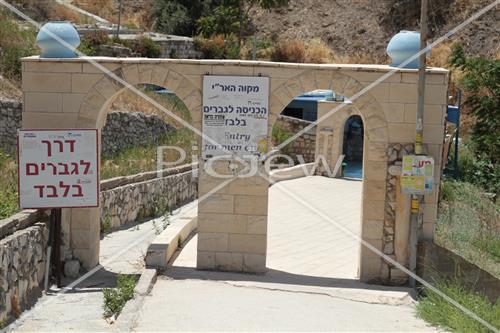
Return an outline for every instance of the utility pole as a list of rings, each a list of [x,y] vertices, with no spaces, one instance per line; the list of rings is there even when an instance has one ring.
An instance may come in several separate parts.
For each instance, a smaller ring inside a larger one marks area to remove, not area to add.
[[[118,23],[116,35],[116,38],[119,39],[120,30],[121,20],[122,4],[122,0],[119,0],[119,6],[118,19]]]
[[[428,0],[421,0],[420,36],[420,49],[418,79],[418,102],[416,118],[415,154],[416,155],[423,155],[423,125],[425,94],[425,81],[426,59],[426,52],[422,51],[427,47],[428,4]],[[410,238],[409,243],[410,249],[409,268],[414,274],[416,273],[417,259],[418,233],[419,229],[418,223],[419,203],[422,195],[411,195]],[[416,280],[412,277],[409,278],[410,287],[415,288],[416,284]]]

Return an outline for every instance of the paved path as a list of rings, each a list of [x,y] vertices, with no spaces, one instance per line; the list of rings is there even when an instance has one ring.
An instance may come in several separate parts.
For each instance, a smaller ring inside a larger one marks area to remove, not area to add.
[[[271,187],[268,250],[268,272],[264,275],[243,274],[199,271],[195,270],[196,238],[191,239],[175,259],[171,267],[158,279],[150,295],[146,299],[138,320],[134,327],[136,331],[297,331],[407,331],[418,332],[435,330],[415,317],[414,304],[406,288],[393,288],[363,284],[355,280],[359,264],[359,248],[357,242],[286,196],[283,191],[289,190],[302,195],[307,202],[324,211],[349,230],[359,233],[360,227],[361,182],[315,177],[308,177],[279,183]]]
[[[268,235],[268,257],[267,266],[272,269],[283,270],[290,273],[314,276],[354,279],[358,277],[359,259],[360,246],[358,241],[340,230],[286,194],[290,192],[296,194],[309,205],[313,206],[330,216],[340,224],[359,235],[361,230],[360,218],[362,182],[314,176],[277,183],[270,188]]]
[[[139,274],[144,266],[144,259],[148,246],[156,236],[162,224],[160,218],[151,220],[138,224],[129,224],[121,229],[105,235],[101,241],[100,260],[103,268],[68,292],[45,295],[39,299],[34,307],[25,313],[9,328],[15,331],[25,332],[42,331],[46,332],[63,331],[92,331],[96,332],[109,331],[114,328],[103,319],[103,299],[102,288],[115,287],[117,273],[128,274]],[[182,206],[182,212],[197,208],[196,202]],[[68,285],[73,281],[64,281],[64,285]],[[173,216],[171,221],[182,215]]]

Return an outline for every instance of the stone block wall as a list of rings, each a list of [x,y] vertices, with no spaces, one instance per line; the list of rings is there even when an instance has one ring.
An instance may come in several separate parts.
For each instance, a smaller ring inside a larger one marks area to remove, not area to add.
[[[244,168],[243,164],[227,160],[213,163],[213,168],[217,174],[223,177],[214,177],[200,166],[199,192],[200,198],[205,198],[198,205],[198,232],[197,255],[197,269],[243,272],[262,273],[266,271],[267,230],[268,194],[269,183],[259,176],[253,176],[246,178],[236,178],[224,186],[229,179]]]
[[[292,142],[289,146],[281,150],[281,153],[288,154],[296,162],[302,162],[298,159],[298,155],[301,155],[306,163],[313,162],[315,158],[316,140],[316,127],[314,126]],[[278,126],[287,131],[293,134],[295,134],[312,124],[312,122],[287,116],[279,115],[274,126]]]
[[[151,176],[156,177],[156,171],[132,176],[140,182],[136,182],[122,185],[104,190],[101,189],[100,206],[100,210],[101,226],[105,223],[109,222],[111,228],[116,228],[127,223],[162,214],[166,208],[174,209],[187,203],[197,198],[197,180],[190,166],[191,165],[173,169],[178,172],[173,172],[161,178],[147,179]],[[110,180],[116,182],[126,177],[120,177]]]
[[[157,116],[140,113],[116,112],[108,113],[106,124],[102,130],[101,134],[102,150],[102,154],[106,155],[115,154],[127,148],[138,146],[144,146],[150,144],[159,144],[160,140],[168,133],[175,130],[171,125],[167,124],[164,120]]]
[[[117,112],[108,113],[106,124],[101,133],[102,147],[102,153],[106,155],[115,154],[127,148],[138,146],[143,146],[149,144],[158,144],[163,136],[175,129],[170,125],[166,123],[158,116],[139,113]],[[17,138],[17,130],[21,128],[22,116],[22,103],[17,101],[0,99],[0,146],[2,150],[11,153],[16,152]]]
[[[0,99],[0,147],[4,152],[14,153],[16,149],[17,139],[17,130],[21,128],[22,112],[22,103],[14,100]]]
[[[180,39],[165,40],[155,41],[160,46],[162,51],[161,56],[163,58],[193,59],[200,59],[202,56],[201,52],[197,51],[195,47],[194,40],[191,38],[180,37]]]
[[[22,311],[38,297],[42,288],[46,261],[46,249],[48,242],[48,227],[45,222],[41,222],[42,217],[37,211],[24,211],[9,218],[0,221],[1,230],[0,249],[0,321],[6,322],[13,317],[19,315],[18,311]]]

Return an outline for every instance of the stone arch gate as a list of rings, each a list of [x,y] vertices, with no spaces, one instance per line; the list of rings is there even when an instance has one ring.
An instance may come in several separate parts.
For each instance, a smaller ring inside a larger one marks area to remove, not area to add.
[[[403,151],[414,140],[417,96],[417,70],[395,69],[385,65],[327,65],[293,64],[248,61],[155,59],[88,57],[65,59],[43,59],[36,56],[23,59],[23,129],[58,128],[103,128],[108,107],[124,87],[88,61],[95,61],[132,85],[153,84],[170,89],[182,100],[190,111],[193,128],[201,129],[202,83],[204,75],[266,76],[270,78],[270,97],[269,134],[278,115],[295,96],[311,90],[332,88],[339,95],[351,96],[390,71],[394,73],[348,106],[318,124],[317,154],[324,154],[329,162],[335,165],[341,143],[340,130],[348,116],[355,113],[362,116],[365,128],[364,180],[362,204],[362,238],[378,249],[407,266],[407,231],[409,227],[408,200],[399,194],[396,187],[397,167]],[[253,272],[264,272],[266,262],[268,182],[259,176],[239,178],[198,205],[198,268]],[[69,245],[70,255],[80,260],[87,270],[99,263],[99,208],[63,209],[63,219],[65,238]],[[428,152],[435,160],[436,170],[440,170],[447,96],[448,73],[445,69],[428,68],[424,121],[424,139]],[[360,262],[360,279],[364,281],[374,279],[393,280],[404,279],[404,274],[386,263],[377,255],[362,246]],[[426,196],[422,220],[421,237],[431,239],[436,218],[438,192]],[[221,180],[209,177],[200,166],[199,187],[200,196],[220,184]],[[319,105],[319,117],[337,106],[334,102],[326,102]],[[214,165],[219,173],[229,173],[228,162]]]

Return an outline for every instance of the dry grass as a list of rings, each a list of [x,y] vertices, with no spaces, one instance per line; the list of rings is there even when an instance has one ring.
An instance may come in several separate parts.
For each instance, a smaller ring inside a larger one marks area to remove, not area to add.
[[[299,39],[279,41],[278,46],[263,50],[261,52],[265,51],[266,56],[269,52],[271,61],[283,62],[310,63],[326,64],[328,63],[347,64],[362,64],[387,63],[387,58],[376,57],[370,54],[363,53],[345,54],[337,54],[324,42],[318,37],[307,42]],[[259,60],[266,60],[262,59],[259,56]],[[258,52],[258,56],[262,54]]]
[[[153,3],[151,0],[143,0],[139,1],[123,1],[121,22],[125,27],[147,29],[151,28],[151,20],[150,13]],[[101,17],[113,23],[117,23],[118,19],[118,1],[108,0],[73,0],[73,4],[85,10]]]
[[[295,39],[293,40],[285,40],[278,43],[271,55],[271,60],[277,62],[305,63],[306,50],[306,46],[303,40]]]
[[[80,24],[86,24],[93,23],[93,20],[86,16],[80,14],[63,5],[59,4],[53,4],[50,11],[49,16],[51,20],[69,21],[73,23]]]
[[[430,50],[430,56],[427,60],[427,64],[430,66],[437,67],[449,67],[448,63],[448,59],[451,53],[451,48],[452,42],[444,42],[437,45]]]
[[[316,63],[320,64],[331,63],[334,59],[334,55],[333,50],[328,47],[321,39],[315,38],[308,43],[306,47],[305,58],[306,62],[311,63]]]

